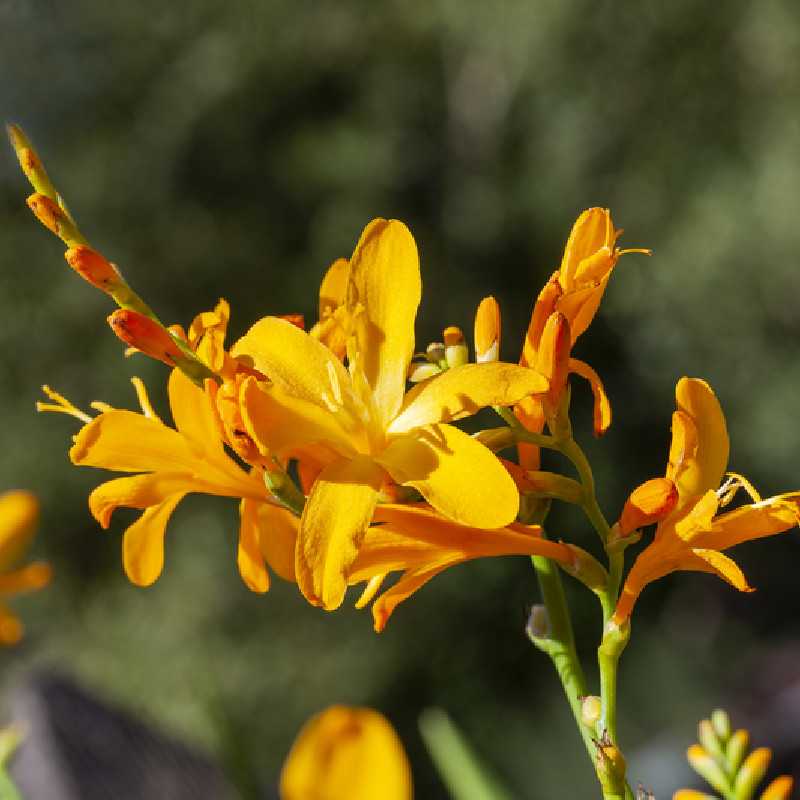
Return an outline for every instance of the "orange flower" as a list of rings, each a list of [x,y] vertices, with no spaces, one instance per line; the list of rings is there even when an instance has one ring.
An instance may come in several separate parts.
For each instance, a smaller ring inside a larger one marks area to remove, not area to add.
[[[543,538],[541,527],[514,523],[503,529],[486,530],[459,525],[443,517],[426,505],[384,505],[376,507],[373,519],[377,524],[370,527],[348,574],[348,584],[368,582],[356,606],[362,608],[376,596],[387,574],[401,571],[401,577],[377,599],[372,608],[375,631],[381,633],[396,607],[445,569],[476,558],[511,555],[541,555],[559,562],[571,574],[590,584],[595,578],[595,573],[602,568],[589,554],[577,547]]]
[[[547,418],[555,412],[566,385],[568,374],[575,373],[589,381],[594,397],[594,429],[596,435],[604,434],[611,422],[611,409],[602,383],[596,372],[586,363],[571,357],[571,350],[578,338],[589,326],[597,310],[617,260],[622,254],[634,252],[649,254],[648,249],[621,250],[614,245],[622,231],[615,230],[608,209],[592,208],[583,212],[575,223],[568,239],[561,265],[541,291],[534,306],[519,364],[535,368],[551,380],[551,391],[545,398],[528,397],[516,406],[515,413],[523,425],[532,432],[541,433]],[[519,449],[521,462],[527,469],[539,469],[539,448],[524,443]]]
[[[783,532],[795,526],[800,512],[800,491],[762,499],[745,479],[733,473],[721,487],[728,460],[729,442],[724,416],[718,401],[708,384],[698,379],[681,378],[676,387],[677,411],[673,414],[671,443],[666,479],[674,488],[677,498],[672,497],[672,491],[651,493],[650,516],[643,524],[658,521],[654,541],[640,553],[627,577],[614,617],[618,624],[629,616],[639,595],[647,584],[676,570],[692,570],[715,574],[742,591],[751,591],[739,567],[721,552],[742,542]],[[744,488],[755,501],[722,514],[718,510],[729,503],[739,488]]]

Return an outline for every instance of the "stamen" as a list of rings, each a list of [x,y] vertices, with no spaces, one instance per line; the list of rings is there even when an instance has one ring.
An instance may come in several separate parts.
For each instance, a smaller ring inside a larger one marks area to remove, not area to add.
[[[731,472],[726,472],[727,479],[719,488],[716,493],[720,502],[720,506],[724,507],[732,501],[739,489],[743,489],[748,495],[753,502],[758,503],[762,501],[761,496],[752,484],[743,476],[737,473]]]
[[[52,403],[37,402],[36,407],[39,412],[47,411],[67,414],[75,417],[85,423],[92,422],[92,417],[81,411],[63,396],[56,392],[47,385],[43,385],[42,390],[49,399],[53,401]]]
[[[361,595],[354,605],[358,609],[362,609],[373,599],[379,590],[387,574],[378,574],[369,579]]]
[[[343,405],[342,391],[339,379],[333,364],[330,360],[326,365],[329,380],[335,401],[339,406]]]
[[[143,381],[139,377],[135,376],[130,379],[136,391],[137,396],[143,415],[147,418],[153,419],[157,421],[161,421],[159,416],[156,413],[153,408]]]
[[[93,401],[90,403],[90,407],[102,413],[104,413],[115,410],[113,406],[108,403],[100,401]]]
[[[643,248],[629,248],[627,249],[617,249],[617,255],[619,256],[627,254],[632,254],[636,253],[650,256],[654,253],[651,249]]]

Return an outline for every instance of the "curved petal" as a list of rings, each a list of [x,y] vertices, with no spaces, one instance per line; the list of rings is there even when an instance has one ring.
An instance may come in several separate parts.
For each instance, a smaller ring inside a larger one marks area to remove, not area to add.
[[[364,229],[350,261],[350,280],[348,288],[347,308],[353,318],[356,350],[359,361],[356,367],[362,370],[372,393],[382,429],[396,416],[401,405],[405,387],[407,369],[414,351],[414,323],[421,296],[421,282],[417,249],[411,233],[403,223],[395,220],[375,219]]]
[[[659,522],[670,514],[676,505],[678,497],[675,485],[669,478],[657,478],[648,480],[633,490],[625,504],[618,523],[620,533],[623,537],[627,536],[637,529]]]
[[[691,553],[694,558],[688,557],[682,569],[707,572],[716,575],[741,591],[746,592],[755,591],[749,585],[743,573],[736,563],[726,555],[715,550],[699,548],[692,548]]]
[[[589,364],[577,359],[569,358],[569,371],[579,375],[589,382],[594,398],[593,420],[595,436],[602,436],[610,427],[612,416],[611,407],[602,382],[596,371]]]
[[[376,460],[383,465],[397,483],[411,485],[419,491],[431,505],[447,517],[465,525],[488,529],[504,527],[515,519],[519,509],[519,496],[513,480],[497,458],[484,446],[461,430],[445,424],[421,427],[395,438]]]
[[[186,473],[162,473],[145,474],[114,479],[101,484],[92,491],[88,500],[91,513],[105,530],[109,527],[113,512],[119,507],[143,509],[158,505],[174,494],[185,494],[194,491],[204,491],[208,489]]]
[[[263,503],[259,508],[259,542],[262,553],[268,564],[280,578],[290,582],[296,582],[295,563],[296,544],[300,520],[286,509],[270,504]]]
[[[327,443],[342,455],[354,455],[358,447],[366,448],[363,427],[359,426],[349,432],[344,428],[347,418],[342,415],[336,415],[314,403],[292,396],[279,386],[260,383],[252,376],[243,382],[240,393],[240,407],[242,420],[249,435],[255,441],[262,453],[272,452],[280,458],[292,453],[301,447],[311,444]]]
[[[417,427],[433,423],[453,421],[473,414],[482,408],[493,405],[504,406],[513,405],[528,396],[546,392],[549,384],[546,378],[532,369],[501,362],[489,362],[480,364],[467,364],[450,369],[416,386],[406,394],[400,413],[391,423],[388,430],[390,434],[402,433]]]
[[[14,566],[20,559],[28,547],[35,532],[39,517],[39,502],[31,492],[20,490],[15,490],[0,495],[0,572],[4,572]]]
[[[398,605],[403,602],[451,564],[446,563],[434,568],[412,570],[408,571],[373,603],[372,609],[374,630],[377,634],[383,631],[390,617]],[[456,559],[453,563],[457,563]]]
[[[191,471],[199,462],[185,439],[179,433],[160,422],[128,410],[111,410],[103,413],[80,429],[68,454],[74,464],[98,467],[120,472],[161,471],[171,472]]]
[[[160,504],[147,509],[125,532],[123,540],[123,566],[130,581],[136,585],[144,587],[151,585],[157,580],[163,570],[164,558],[164,540],[166,525],[177,504],[183,499],[184,494],[174,494]]]
[[[592,256],[603,247],[613,246],[616,237],[609,210],[603,208],[595,207],[582,211],[572,228],[566,244],[559,272],[560,281],[564,291],[570,291],[574,288],[581,262]]]
[[[352,392],[349,374],[342,364],[327,347],[288,321],[274,317],[265,317],[253,325],[247,333],[232,348],[231,355],[241,360],[248,359],[256,369],[263,373],[289,395],[316,405],[329,411],[337,405],[352,409]]]
[[[299,587],[306,598],[313,604],[331,611],[341,605],[346,589],[345,574],[355,558],[360,544],[369,525],[378,498],[383,472],[370,458],[360,456],[351,460],[342,459],[325,467],[317,478],[304,509],[300,524],[296,554],[296,571]]]
[[[697,445],[695,458],[686,460],[676,482],[681,496],[697,496],[708,490],[716,490],[724,476],[729,456],[729,440],[724,416],[718,400],[709,385],[703,380],[683,377],[678,383],[676,389],[676,397],[678,410],[688,415],[695,425],[697,434]]]
[[[319,291],[319,305],[318,314],[320,320],[332,314],[337,308],[345,303],[350,271],[350,265],[347,258],[338,258],[330,265],[321,283]]]
[[[533,308],[519,363],[523,366],[535,367],[537,362],[537,356],[542,335],[547,320],[556,309],[556,303],[561,294],[561,287],[558,280],[559,275],[556,271],[548,281],[540,292]]]
[[[175,426],[181,435],[185,437],[196,452],[213,458],[224,454],[218,426],[208,395],[204,389],[197,386],[177,368],[172,370],[168,383],[168,393],[171,411]]]
[[[410,767],[398,736],[385,718],[371,709],[336,706],[329,708],[309,721],[300,732],[286,760],[280,779],[280,795],[283,800],[338,800],[342,798],[349,800],[411,800],[413,794]]]
[[[255,593],[264,593],[268,591],[270,584],[269,576],[259,542],[259,528],[258,509],[263,504],[247,499],[243,499],[240,504],[240,526],[237,553],[237,564],[241,578],[248,588]]]
[[[711,547],[717,550],[723,550],[743,542],[781,533],[798,525],[800,521],[800,493],[792,493],[769,498],[754,504],[742,506],[732,511],[720,515],[713,520],[710,532],[696,537],[692,542],[704,547]]]
[[[515,406],[514,411],[516,417],[527,430],[534,433],[542,433],[545,423],[545,414],[542,399],[537,397],[527,397]],[[520,465],[527,470],[538,470],[541,464],[541,455],[539,446],[521,442],[517,447]]]

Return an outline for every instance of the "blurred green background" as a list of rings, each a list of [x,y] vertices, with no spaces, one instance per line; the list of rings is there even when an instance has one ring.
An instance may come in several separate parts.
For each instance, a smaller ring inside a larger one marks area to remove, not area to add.
[[[706,377],[721,397],[732,437],[732,464],[767,494],[798,488],[800,225],[800,6],[791,0],[623,3],[556,0],[529,2],[269,2],[115,3],[6,0],[0,3],[0,112],[29,133],[81,226],[165,320],[185,323],[224,295],[233,305],[231,341],[263,314],[299,311],[314,319],[318,281],[330,260],[350,253],[362,227],[375,215],[407,221],[421,252],[424,295],[416,336],[424,344],[449,323],[469,329],[480,297],[495,293],[504,311],[503,357],[516,360],[534,296],[556,265],[571,224],[585,206],[607,205],[625,234],[621,245],[653,247],[654,257],[627,256],[619,263],[599,316],[576,352],[601,372],[614,405],[615,423],[602,442],[591,441],[588,390],[575,386],[577,430],[596,466],[602,505],[613,518],[633,485],[664,470],[675,381],[684,374]],[[538,590],[526,559],[498,559],[465,565],[440,576],[398,611],[384,634],[375,636],[368,615],[349,606],[327,615],[306,605],[292,586],[278,583],[265,597],[248,593],[235,571],[236,507],[230,500],[189,497],[169,525],[165,574],[149,591],[128,585],[120,566],[121,531],[134,516],[120,512],[107,533],[89,517],[85,497],[104,475],[68,464],[73,419],[33,412],[41,383],[49,383],[82,407],[96,399],[135,408],[129,376],[139,374],[163,410],[165,369],[140,357],[128,360],[103,319],[113,307],[66,268],[60,243],[34,221],[23,203],[29,191],[9,147],[0,161],[0,412],[3,422],[0,487],[33,489],[45,506],[37,552],[54,561],[57,579],[47,592],[17,602],[29,630],[24,644],[0,655],[6,687],[34,666],[57,666],[90,688],[214,754],[246,799],[275,783],[282,759],[303,719],[333,701],[374,705],[391,716],[412,755],[419,798],[445,797],[416,731],[416,716],[430,704],[445,707],[516,798],[594,797],[592,776],[550,666],[523,636],[524,622]],[[759,593],[742,597],[708,576],[676,575],[647,590],[635,614],[633,639],[622,666],[621,735],[633,757],[630,773],[665,797],[686,780],[681,762],[696,720],[720,702],[745,713],[764,688],[765,663],[798,647],[797,533],[740,548],[737,556]],[[600,619],[593,599],[568,586],[588,666]],[[576,513],[557,511],[551,531],[593,547],[587,526]]]

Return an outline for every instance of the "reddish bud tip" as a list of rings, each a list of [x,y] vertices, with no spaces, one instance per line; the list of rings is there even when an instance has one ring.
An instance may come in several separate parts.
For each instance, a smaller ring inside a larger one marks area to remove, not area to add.
[[[66,250],[65,258],[71,267],[85,280],[97,288],[109,293],[121,283],[121,276],[117,269],[98,252],[85,245],[79,245]]]
[[[303,314],[287,314],[285,315],[281,315],[280,319],[281,318],[289,322],[300,329],[305,331],[305,322]]]
[[[170,366],[174,366],[183,356],[178,346],[167,330],[153,320],[137,312],[125,309],[120,309],[108,316],[108,321],[113,331],[122,341],[149,356],[165,363]]]

